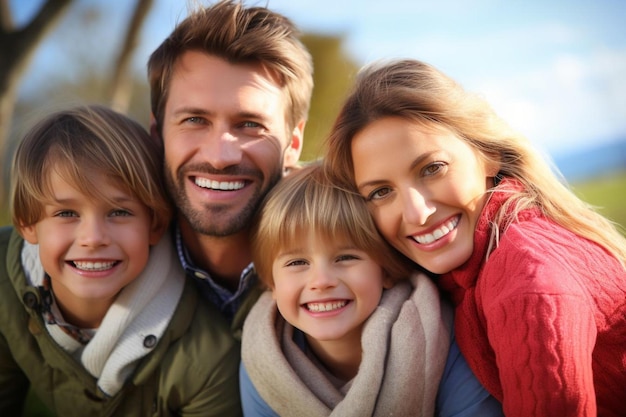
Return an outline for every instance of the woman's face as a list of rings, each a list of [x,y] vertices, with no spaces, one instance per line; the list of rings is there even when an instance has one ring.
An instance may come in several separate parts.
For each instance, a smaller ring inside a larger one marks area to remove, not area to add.
[[[475,225],[486,200],[486,191],[492,184],[492,178],[498,171],[498,166],[490,166],[464,141],[450,131],[437,126],[418,123],[395,117],[388,117],[372,122],[353,138],[351,147],[356,185],[360,193],[366,200],[380,232],[394,247],[421,266],[434,273],[441,274],[446,273],[460,266],[468,260],[472,253]]]

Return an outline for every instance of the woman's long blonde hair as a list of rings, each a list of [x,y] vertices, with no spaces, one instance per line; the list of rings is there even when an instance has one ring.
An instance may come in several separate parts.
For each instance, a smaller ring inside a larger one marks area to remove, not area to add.
[[[351,147],[353,137],[372,122],[385,117],[399,117],[415,123],[433,124],[447,128],[474,148],[486,161],[495,162],[501,166],[499,176],[517,179],[523,186],[523,190],[511,196],[495,217],[491,246],[497,245],[498,233],[517,217],[518,212],[528,208],[538,208],[549,219],[578,235],[599,244],[619,260],[626,269],[626,240],[615,224],[596,212],[594,208],[577,197],[525,137],[514,131],[496,115],[491,106],[478,96],[468,93],[456,82],[430,65],[416,60],[407,59],[369,65],[360,72],[352,92],[348,97],[336,120],[326,144],[325,170],[334,180],[350,191],[356,192]]]

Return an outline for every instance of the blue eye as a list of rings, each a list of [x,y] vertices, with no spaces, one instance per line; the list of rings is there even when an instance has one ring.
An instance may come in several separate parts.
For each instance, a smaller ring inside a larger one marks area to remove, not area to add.
[[[113,217],[123,217],[130,216],[133,214],[129,211],[124,209],[115,209],[117,210],[113,210],[110,215]]]
[[[55,214],[55,217],[77,217],[77,215],[74,211],[66,210],[62,210],[64,211],[60,211]]]
[[[202,124],[204,123],[204,119],[202,117],[196,116],[192,116],[184,119],[183,120],[184,123],[197,124]]]
[[[259,123],[251,121],[247,121],[242,123],[242,127],[247,128],[257,128],[262,126]]]
[[[286,263],[285,266],[289,267],[290,266],[300,266],[307,265],[307,263],[306,261],[301,259],[296,259],[298,260],[293,260]]]

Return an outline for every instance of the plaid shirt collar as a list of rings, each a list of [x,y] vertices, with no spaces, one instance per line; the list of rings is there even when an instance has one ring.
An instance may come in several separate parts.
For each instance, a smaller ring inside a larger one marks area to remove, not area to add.
[[[183,242],[180,228],[177,223],[174,229],[176,247],[179,259],[187,275],[193,279],[197,284],[200,291],[204,298],[215,305],[230,322],[232,320],[244,297],[248,290],[254,285],[257,280],[257,276],[252,262],[243,270],[240,276],[239,285],[237,289],[234,293],[228,289],[220,285],[213,280],[208,272],[196,266],[193,262]]]

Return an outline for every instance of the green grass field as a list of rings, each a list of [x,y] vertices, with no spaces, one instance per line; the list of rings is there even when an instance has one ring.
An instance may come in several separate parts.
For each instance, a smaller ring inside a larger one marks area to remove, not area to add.
[[[620,226],[622,233],[626,235],[626,169],[625,171],[609,176],[578,183],[572,185],[573,191],[583,200],[595,206],[599,212]]]

